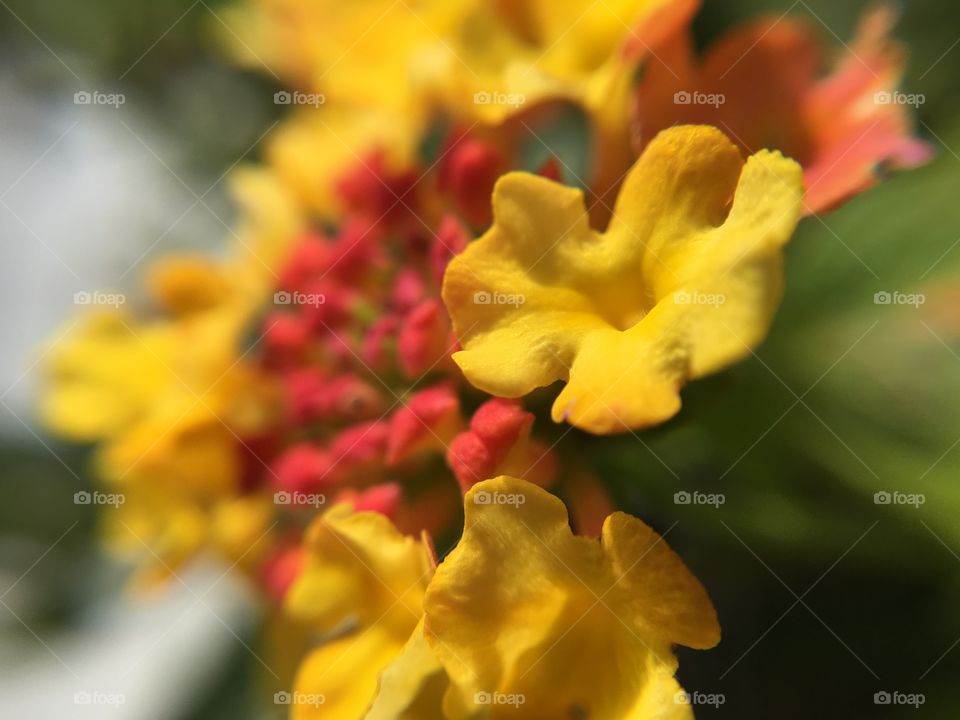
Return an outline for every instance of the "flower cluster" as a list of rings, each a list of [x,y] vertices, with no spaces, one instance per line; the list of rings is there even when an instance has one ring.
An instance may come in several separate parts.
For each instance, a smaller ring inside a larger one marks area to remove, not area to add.
[[[910,132],[905,108],[876,99],[895,90],[903,66],[886,7],[868,14],[848,56],[825,78],[817,74],[823,52],[800,21],[759,22],[733,32],[698,58],[688,35],[696,0],[621,0],[591,4],[569,2],[249,0],[230,11],[226,41],[241,62],[266,64],[290,86],[276,96],[288,114],[265,148],[265,166],[236,179],[244,213],[237,243],[220,259],[174,255],[150,268],[146,311],[102,311],[86,317],[52,350],[42,410],[51,428],[74,441],[94,442],[100,478],[128,500],[104,515],[114,544],[139,556],[140,579],[156,582],[207,549],[246,572],[273,608],[313,640],[288,688],[292,718],[686,718],[672,647],[710,648],[720,640],[716,614],[703,588],[660,536],[638,519],[617,511],[601,480],[565,438],[572,425],[589,436],[641,431],[676,416],[684,383],[726,368],[754,351],[773,321],[783,288],[783,249],[803,215],[833,208],[876,182],[879,166],[910,167],[931,154]],[[587,130],[575,153],[556,139],[556,128],[573,114]],[[562,383],[548,413],[540,388]]]

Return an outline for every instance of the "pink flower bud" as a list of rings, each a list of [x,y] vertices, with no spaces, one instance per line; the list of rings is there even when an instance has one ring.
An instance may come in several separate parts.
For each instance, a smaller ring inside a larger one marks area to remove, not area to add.
[[[371,325],[362,341],[360,352],[360,357],[366,365],[376,372],[381,372],[387,369],[391,360],[394,341],[400,325],[400,318],[394,315],[387,315],[378,319]]]
[[[451,196],[457,208],[468,223],[477,228],[486,228],[492,220],[491,199],[494,185],[501,174],[507,170],[507,160],[496,147],[477,139],[460,139],[447,154],[442,163],[440,180],[442,189]]]
[[[469,233],[453,215],[444,217],[437,231],[435,239],[429,250],[430,256],[430,264],[434,281],[438,288],[442,286],[443,276],[448,263],[451,258],[465,250],[470,241]]]
[[[504,474],[523,478],[540,485],[549,485],[556,476],[556,461],[551,449],[529,437],[534,419],[533,414],[523,410],[517,401],[495,398],[478,407],[470,422],[470,429],[454,438],[447,453],[447,462],[454,473],[464,492],[477,482]]]
[[[379,464],[385,462],[389,432],[389,425],[384,421],[373,421],[352,426],[338,433],[332,440],[330,444],[330,453],[335,463],[351,468],[359,466],[364,467]]]
[[[268,366],[273,367],[287,367],[296,362],[303,354],[310,336],[309,327],[300,316],[292,313],[282,312],[275,312],[268,315],[263,322],[263,341],[265,349],[265,359]]]
[[[402,495],[401,487],[396,483],[390,482],[373,486],[360,492],[351,489],[345,490],[337,495],[336,502],[348,502],[352,504],[355,511],[360,512],[368,511],[381,513],[392,519],[395,517]]]
[[[311,493],[330,485],[333,479],[330,472],[332,464],[330,456],[326,451],[310,443],[301,443],[286,450],[275,462],[272,469],[272,483],[277,490],[293,493]]]
[[[398,335],[397,348],[400,364],[405,376],[410,379],[414,379],[438,366],[452,351],[449,321],[440,301],[436,299],[428,299],[421,303],[404,317]]]
[[[418,392],[411,396],[405,405],[394,413],[390,421],[390,432],[387,457],[388,463],[393,464],[405,459],[417,453],[444,449],[456,433],[462,424],[459,411],[459,400],[451,384],[444,383]]]

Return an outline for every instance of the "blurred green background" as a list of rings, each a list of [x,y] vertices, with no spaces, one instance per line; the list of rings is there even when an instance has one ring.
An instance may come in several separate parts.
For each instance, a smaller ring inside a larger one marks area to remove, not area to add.
[[[680,419],[652,432],[586,444],[622,504],[661,531],[706,586],[718,609],[725,638],[717,649],[703,653],[681,650],[680,681],[690,692],[723,693],[724,705],[696,708],[699,717],[955,718],[960,710],[960,614],[960,338],[960,6],[947,0],[905,3],[897,34],[911,49],[904,91],[926,96],[917,113],[919,134],[935,146],[939,157],[928,167],[898,175],[821,220],[806,218],[788,250],[786,297],[770,337],[753,358],[719,376],[689,386]],[[3,64],[40,94],[74,84],[80,89],[99,77],[133,98],[145,124],[156,126],[173,146],[170,163],[177,173],[206,188],[239,157],[256,158],[255,142],[281,111],[270,102],[271,81],[226,64],[214,45],[217,3],[133,0],[5,0],[0,9]],[[0,450],[0,569],[5,587],[30,570],[16,590],[29,598],[27,616],[0,621],[0,628],[24,653],[45,653],[38,639],[71,629],[87,607],[119,592],[122,578],[98,556],[90,508],[71,504],[71,493],[88,485],[86,452],[24,429],[15,418]],[[839,54],[865,4],[859,2],[707,0],[694,29],[704,46],[736,22],[762,12],[807,16]],[[176,718],[258,718],[251,695],[258,666],[242,643],[255,646],[257,631],[251,624],[190,711],[154,716]],[[923,293],[927,301],[919,307],[875,305],[875,292]],[[923,693],[922,707],[876,705],[873,695],[882,692]],[[676,491],[724,494],[720,508],[675,504]],[[926,502],[918,506],[876,504],[876,492],[922,493]],[[70,537],[33,565],[68,527]],[[56,56],[85,75],[79,83]]]

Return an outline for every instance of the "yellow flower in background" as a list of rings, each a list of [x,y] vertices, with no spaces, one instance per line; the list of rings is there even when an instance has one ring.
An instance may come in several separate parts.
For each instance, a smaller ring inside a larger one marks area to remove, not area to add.
[[[596,137],[606,147],[594,149],[596,154],[629,147],[629,104],[634,75],[655,39],[680,31],[692,17],[699,3],[695,0],[616,0],[612,2],[585,3],[575,0],[548,3],[543,0],[524,0],[508,3],[483,3],[450,41],[452,52],[460,62],[454,64],[448,104],[456,116],[475,119],[494,126],[543,102],[572,101],[591,115]],[[614,160],[595,156],[594,163]]]
[[[201,552],[212,550],[229,559],[233,568],[254,574],[260,562],[274,546],[270,531],[274,525],[275,508],[270,495],[256,495],[247,497],[223,498],[209,505],[198,503],[195,499],[179,496],[162,486],[143,484],[122,490],[123,504],[102,512],[103,532],[107,546],[124,557],[133,560],[134,572],[130,585],[135,590],[152,591],[166,582]]]
[[[169,575],[204,547],[219,547],[227,559],[255,558],[267,545],[256,547],[233,541],[219,543],[214,520],[241,491],[241,437],[266,423],[274,410],[269,380],[239,359],[242,318],[222,308],[207,309],[139,325],[133,317],[118,314],[92,317],[52,352],[44,411],[51,425],[61,432],[89,440],[100,439],[95,455],[97,475],[109,492],[122,495],[124,503],[102,515],[109,544],[123,555],[141,557],[135,584],[148,585]],[[185,306],[208,301],[209,284],[167,287],[169,301]],[[261,517],[254,520],[249,533],[255,541],[268,525]]]
[[[438,53],[455,29],[462,25],[471,11],[485,4],[474,0],[362,0],[346,3],[335,0],[251,0],[221,13],[224,23],[220,34],[228,49],[241,62],[252,67],[266,67],[292,86],[302,91],[322,94],[327,102],[354,107],[374,107],[395,111],[409,109],[413,83],[418,75],[439,72]]]
[[[600,234],[589,226],[581,192],[540,177],[515,172],[502,177],[494,190],[494,226],[448,265],[442,293],[463,349],[453,356],[469,381],[482,390],[502,397],[518,397],[562,379],[567,383],[553,405],[553,418],[595,433],[613,433],[653,425],[672,417],[680,408],[679,390],[686,380],[710,374],[748,355],[765,336],[780,299],[783,284],[782,251],[799,219],[804,188],[800,166],[776,153],[762,150],[744,163],[737,149],[719,130],[705,126],[682,126],[662,132],[630,171],[620,192],[608,230]]]
[[[566,101],[581,107],[591,118],[594,149],[589,183],[600,199],[617,186],[631,159],[630,107],[635,76],[653,44],[684,29],[698,6],[698,0],[618,0],[589,4],[573,0],[551,3],[535,0],[505,3],[482,0],[417,0],[399,3],[388,0],[367,0],[349,3],[308,0],[260,0],[239,5],[226,13],[221,34],[230,52],[243,63],[254,67],[264,65],[296,90],[278,93],[279,101],[300,107],[294,121],[281,129],[272,143],[272,163],[311,207],[326,215],[337,205],[331,196],[333,181],[357,158],[384,147],[402,160],[410,157],[433,120],[449,118],[471,127],[478,124],[496,129],[511,120],[534,122],[528,114],[535,107]],[[592,209],[598,219],[608,215],[604,201]]]
[[[222,39],[233,56],[248,66],[265,66],[299,91],[321,94],[324,102],[346,107],[421,114],[439,101],[457,117],[474,116],[495,125],[517,110],[517,105],[549,98],[581,99],[588,95],[593,75],[609,65],[637,60],[652,37],[674,30],[676,22],[688,19],[699,4],[694,0],[614,0],[586,5],[578,0],[498,2],[486,0],[359,0],[350,4],[328,0],[254,0],[223,12]],[[521,93],[518,103],[511,103],[498,96]],[[475,101],[474,92],[486,93],[491,97]],[[596,103],[605,99],[593,93]]]
[[[676,644],[704,650],[718,643],[720,635],[715,612],[703,588],[660,536],[642,522],[619,511],[607,517],[600,540],[571,534],[566,509],[559,499],[531,483],[504,476],[476,484],[465,496],[465,529],[459,544],[438,567],[424,600],[426,642],[450,678],[441,716],[456,720],[476,716],[495,718],[588,718],[595,720],[692,717],[689,706],[675,703],[681,688],[673,676],[678,664],[671,648]]]
[[[448,45],[455,28],[460,27],[477,0],[364,0],[348,3],[329,0],[259,0],[241,3],[223,13],[222,40],[235,58],[252,68],[265,65],[292,89],[276,93],[275,102],[291,106],[293,111],[268,142],[267,160],[305,207],[325,218],[335,217],[341,208],[335,192],[336,181],[375,151],[384,151],[391,166],[404,167],[411,163],[456,61]]]
[[[369,161],[368,153],[375,149],[382,152],[388,169],[398,171],[410,167],[414,161],[421,127],[413,116],[372,109],[360,112],[337,106],[315,109],[300,109],[290,114],[267,141],[266,155],[268,163],[301,206],[322,218],[335,219],[343,215],[343,207],[337,193],[337,183],[345,174]]]
[[[52,350],[48,370],[51,380],[43,407],[44,417],[58,433],[78,439],[105,441],[100,450],[100,465],[108,480],[134,482],[138,476],[181,487],[198,495],[231,491],[236,474],[231,459],[236,440],[229,427],[242,420],[243,396],[235,393],[244,386],[260,393],[264,385],[247,383],[253,370],[244,366],[239,355],[243,334],[253,309],[236,295],[215,296],[216,269],[211,262],[177,256],[153,267],[152,276],[157,302],[168,313],[146,322],[125,311],[99,311],[85,320]]]
[[[44,424],[57,434],[74,441],[89,442],[103,439],[121,431],[143,413],[164,383],[167,372],[161,358],[170,356],[172,341],[170,334],[153,328],[140,334],[142,342],[135,342],[124,329],[124,315],[104,310],[92,313],[80,320],[78,326],[70,330],[67,338],[55,348],[46,369],[52,383],[41,396],[40,413]]]
[[[108,537],[114,547],[145,556],[144,578],[166,575],[207,544],[220,547],[229,558],[236,559],[238,522],[222,525],[226,513],[240,490],[242,437],[254,434],[272,419],[275,401],[272,383],[242,356],[250,325],[276,281],[275,270],[302,224],[298,212],[275,178],[264,172],[242,171],[234,179],[234,191],[245,213],[227,254],[220,259],[185,254],[168,256],[148,267],[147,286],[152,315],[137,314],[123,302],[114,308],[96,307],[50,349],[44,368],[48,379],[39,403],[43,422],[60,435],[77,441],[98,442],[96,457],[98,474],[110,493],[121,493],[127,501],[106,515]],[[245,514],[246,536],[259,537],[266,525],[260,511]],[[231,530],[221,539],[218,524]]]
[[[291,719],[298,720],[333,717],[346,719],[362,718],[377,694],[379,674],[403,651],[422,618],[423,595],[434,568],[432,550],[427,542],[402,535],[383,514],[371,512],[354,513],[348,505],[337,505],[315,521],[306,533],[307,563],[285,597],[285,609],[296,620],[321,634],[321,644],[306,657],[297,674],[291,698]]]

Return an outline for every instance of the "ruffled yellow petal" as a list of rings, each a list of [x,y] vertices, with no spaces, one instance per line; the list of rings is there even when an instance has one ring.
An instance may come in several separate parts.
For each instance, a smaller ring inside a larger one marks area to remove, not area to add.
[[[441,710],[443,698],[448,686],[446,673],[427,643],[421,621],[399,656],[382,672],[376,700],[364,720],[419,720],[442,717]]]
[[[599,233],[590,228],[580,192],[522,172],[505,175],[494,188],[494,227],[448,265],[443,296],[464,350],[453,356],[472,384],[492,394],[514,398],[558,380],[569,381],[554,405],[553,416],[595,433],[610,433],[657,424],[671,417],[680,407],[679,390],[687,380],[713,372],[745,356],[764,337],[781,296],[783,248],[800,216],[803,187],[800,166],[776,153],[762,151],[743,164],[737,149],[719,130],[701,125],[664,130],[649,146],[625,179],[607,232]]]
[[[377,690],[378,678],[382,670],[401,653],[405,641],[394,633],[374,626],[362,632],[349,634],[320,646],[309,654],[300,667],[294,681],[294,690],[288,695],[291,720],[324,720],[328,718],[347,720],[362,720]]]
[[[354,513],[349,505],[337,505],[322,515],[308,529],[305,541],[309,559],[286,597],[286,610],[295,618],[326,630],[333,630],[347,622],[354,622],[360,627],[395,623],[400,628],[404,642],[420,618],[424,587],[432,572],[432,563],[429,553],[421,541],[400,533],[386,516],[373,512]]]
[[[451,686],[443,707],[449,718],[465,718],[484,709],[493,718],[587,717],[596,720],[649,717],[688,717],[671,705],[677,686],[671,677],[677,665],[671,649],[673,643],[708,648],[720,639],[715,613],[703,588],[658,535],[640,521],[619,513],[608,518],[600,541],[571,534],[563,502],[536,486],[507,476],[479,483],[465,495],[465,531],[459,545],[440,565],[424,599],[426,640],[450,676]]]
[[[302,719],[333,717],[349,720],[362,718],[376,698],[379,674],[402,653],[422,617],[422,604],[425,588],[433,572],[432,554],[423,541],[402,535],[384,515],[372,512],[354,513],[350,505],[336,505],[310,526],[306,536],[307,562],[284,599],[288,615],[326,635],[341,633],[339,638],[326,642],[310,655],[298,672],[292,698],[323,695],[324,703],[295,703],[291,717]]]
[[[130,329],[135,320],[123,313],[104,312],[86,316],[52,347],[45,368],[48,378],[41,400],[40,412],[44,423],[56,433],[75,441],[91,441],[104,438],[120,430],[145,410],[158,391],[168,383],[169,372],[164,363],[171,356],[176,340],[167,328],[156,327],[144,330],[137,335]]]

